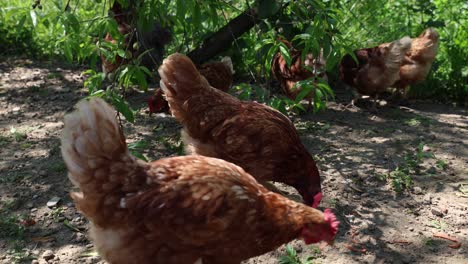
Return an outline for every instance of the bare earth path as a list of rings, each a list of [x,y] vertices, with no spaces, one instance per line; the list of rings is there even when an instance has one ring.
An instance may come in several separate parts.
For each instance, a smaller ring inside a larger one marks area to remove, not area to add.
[[[468,264],[468,123],[467,110],[428,102],[416,102],[405,108],[384,107],[376,115],[361,109],[346,109],[333,101],[326,112],[293,117],[304,142],[316,159],[322,173],[325,197],[322,206],[334,208],[342,223],[339,235],[334,246],[320,250],[317,246],[307,246],[298,240],[291,243],[301,259],[311,257],[313,263],[433,263]],[[4,60],[0,65],[0,263],[103,263],[95,253],[86,233],[87,221],[77,212],[68,195],[71,185],[66,177],[66,169],[60,156],[59,139],[63,123],[63,117],[86,92],[82,88],[84,79],[80,74],[82,69],[73,69],[46,63],[33,62],[26,60]],[[162,115],[148,117],[144,95],[135,95],[130,98],[134,109],[140,109],[135,125],[125,125],[129,143],[141,141],[145,144],[143,153],[149,160],[180,153],[179,133],[180,127],[171,117]],[[285,247],[245,262],[250,264],[278,263],[280,257],[285,255]],[[460,244],[433,236],[439,232],[455,238]],[[403,189],[399,194],[394,190],[412,179],[410,190]],[[279,186],[293,198],[298,197],[288,187]],[[46,206],[54,197],[61,198],[56,205]]]

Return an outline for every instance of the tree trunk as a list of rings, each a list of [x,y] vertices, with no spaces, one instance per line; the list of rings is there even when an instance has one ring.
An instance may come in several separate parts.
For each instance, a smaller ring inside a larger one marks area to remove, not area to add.
[[[258,18],[257,12],[255,8],[253,8],[245,11],[241,14],[232,20],[225,26],[211,36],[204,40],[202,46],[190,52],[188,55],[196,64],[201,64],[220,53],[228,49],[233,41],[249,30],[261,21]]]

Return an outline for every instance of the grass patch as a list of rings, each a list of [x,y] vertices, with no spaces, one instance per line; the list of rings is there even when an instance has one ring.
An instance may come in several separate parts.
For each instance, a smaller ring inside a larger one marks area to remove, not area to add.
[[[331,127],[332,126],[328,123],[314,122],[306,121],[304,122],[299,122],[295,124],[297,130],[300,135],[305,134],[309,132],[324,132],[328,131]]]
[[[174,154],[180,156],[185,154],[185,151],[183,142],[180,136],[181,135],[178,135],[174,137],[169,137],[157,136],[156,139],[157,141],[162,143],[165,148],[172,154]]]
[[[442,231],[446,229],[447,229],[448,226],[446,222],[442,220],[434,220],[430,221],[428,225],[431,227],[433,227],[437,229]]]
[[[32,178],[31,177],[31,176],[27,174],[23,174],[20,172],[11,172],[8,174],[6,174],[1,177],[0,178],[0,183],[19,183],[24,180]]]
[[[446,170],[448,166],[447,162],[444,160],[439,159],[439,160],[436,161],[436,167],[442,170]]]
[[[10,132],[13,138],[16,142],[19,142],[24,141],[27,137],[26,133],[18,131],[16,128],[12,127],[10,130]]]
[[[2,147],[8,145],[11,141],[12,140],[8,137],[2,136],[0,134],[0,147]]]
[[[312,256],[310,256],[304,259],[300,259],[296,251],[292,246],[288,245],[286,245],[286,255],[281,256],[278,263],[281,264],[314,264],[313,260],[316,258]],[[320,254],[320,249],[314,246],[313,251],[314,255]]]
[[[424,245],[430,247],[434,246],[435,245],[435,241],[431,238],[424,238],[423,241]]]
[[[131,143],[128,144],[128,148],[132,155],[138,158],[147,162],[148,162],[148,159],[141,153],[146,149],[148,149],[149,145],[150,145],[148,141],[142,140],[140,141],[139,141]]]
[[[430,158],[435,158],[434,154],[430,152],[423,152],[424,143],[420,142],[414,152],[407,152],[404,157],[404,161],[400,164],[392,171],[386,174],[377,175],[378,178],[383,181],[389,181],[393,189],[398,193],[400,193],[407,189],[411,188],[413,184],[412,176],[417,175],[421,173],[421,165],[425,159]]]
[[[66,172],[67,170],[67,168],[65,164],[62,160],[59,160],[55,162],[50,166],[50,170],[54,172],[59,173]]]
[[[18,263],[33,259],[24,250],[24,234],[25,228],[20,222],[22,218],[20,215],[14,214],[11,210],[15,201],[10,202],[6,202],[0,203],[0,237],[6,241],[9,246],[10,250],[8,252],[11,257],[11,261],[14,263]]]
[[[58,72],[52,72],[47,75],[47,79],[62,79],[64,78],[62,74]]]
[[[33,146],[33,144],[25,142],[24,144],[23,142],[20,146],[21,149],[24,150],[28,149]]]
[[[407,126],[416,127],[422,126],[426,127],[430,126],[433,122],[433,120],[429,118],[423,116],[417,115],[416,117],[404,119],[403,121]]]
[[[22,243],[15,245],[13,249],[9,250],[8,252],[11,258],[12,263],[16,264],[23,263],[31,262],[33,260],[38,258],[36,257],[31,255],[31,253],[26,249],[24,247],[23,243]]]

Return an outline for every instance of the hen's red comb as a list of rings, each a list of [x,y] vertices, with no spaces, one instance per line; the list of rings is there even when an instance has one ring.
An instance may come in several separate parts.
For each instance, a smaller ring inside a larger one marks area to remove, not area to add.
[[[314,197],[314,200],[312,206],[313,208],[317,208],[320,203],[322,199],[322,192],[317,193]]]
[[[333,234],[334,237],[338,231],[338,227],[340,222],[337,219],[335,215],[332,211],[331,209],[327,208],[324,212],[324,217],[325,219],[330,225],[331,230]]]

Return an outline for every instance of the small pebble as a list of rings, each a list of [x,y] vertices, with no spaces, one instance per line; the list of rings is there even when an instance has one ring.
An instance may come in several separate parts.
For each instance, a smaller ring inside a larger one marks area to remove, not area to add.
[[[432,208],[431,211],[432,214],[439,217],[443,217],[444,215],[444,213],[438,208]]]
[[[47,207],[49,207],[49,208],[57,206],[58,202],[59,204],[60,198],[58,197],[54,197],[47,202]]]
[[[78,232],[75,234],[75,236],[74,240],[77,242],[82,242],[84,239],[84,235],[82,233]]]
[[[417,186],[413,188],[413,193],[419,195],[423,194],[423,190],[419,187]]]
[[[54,254],[51,250],[47,250],[42,254],[42,258],[46,260],[47,261],[52,259],[56,256]]]

